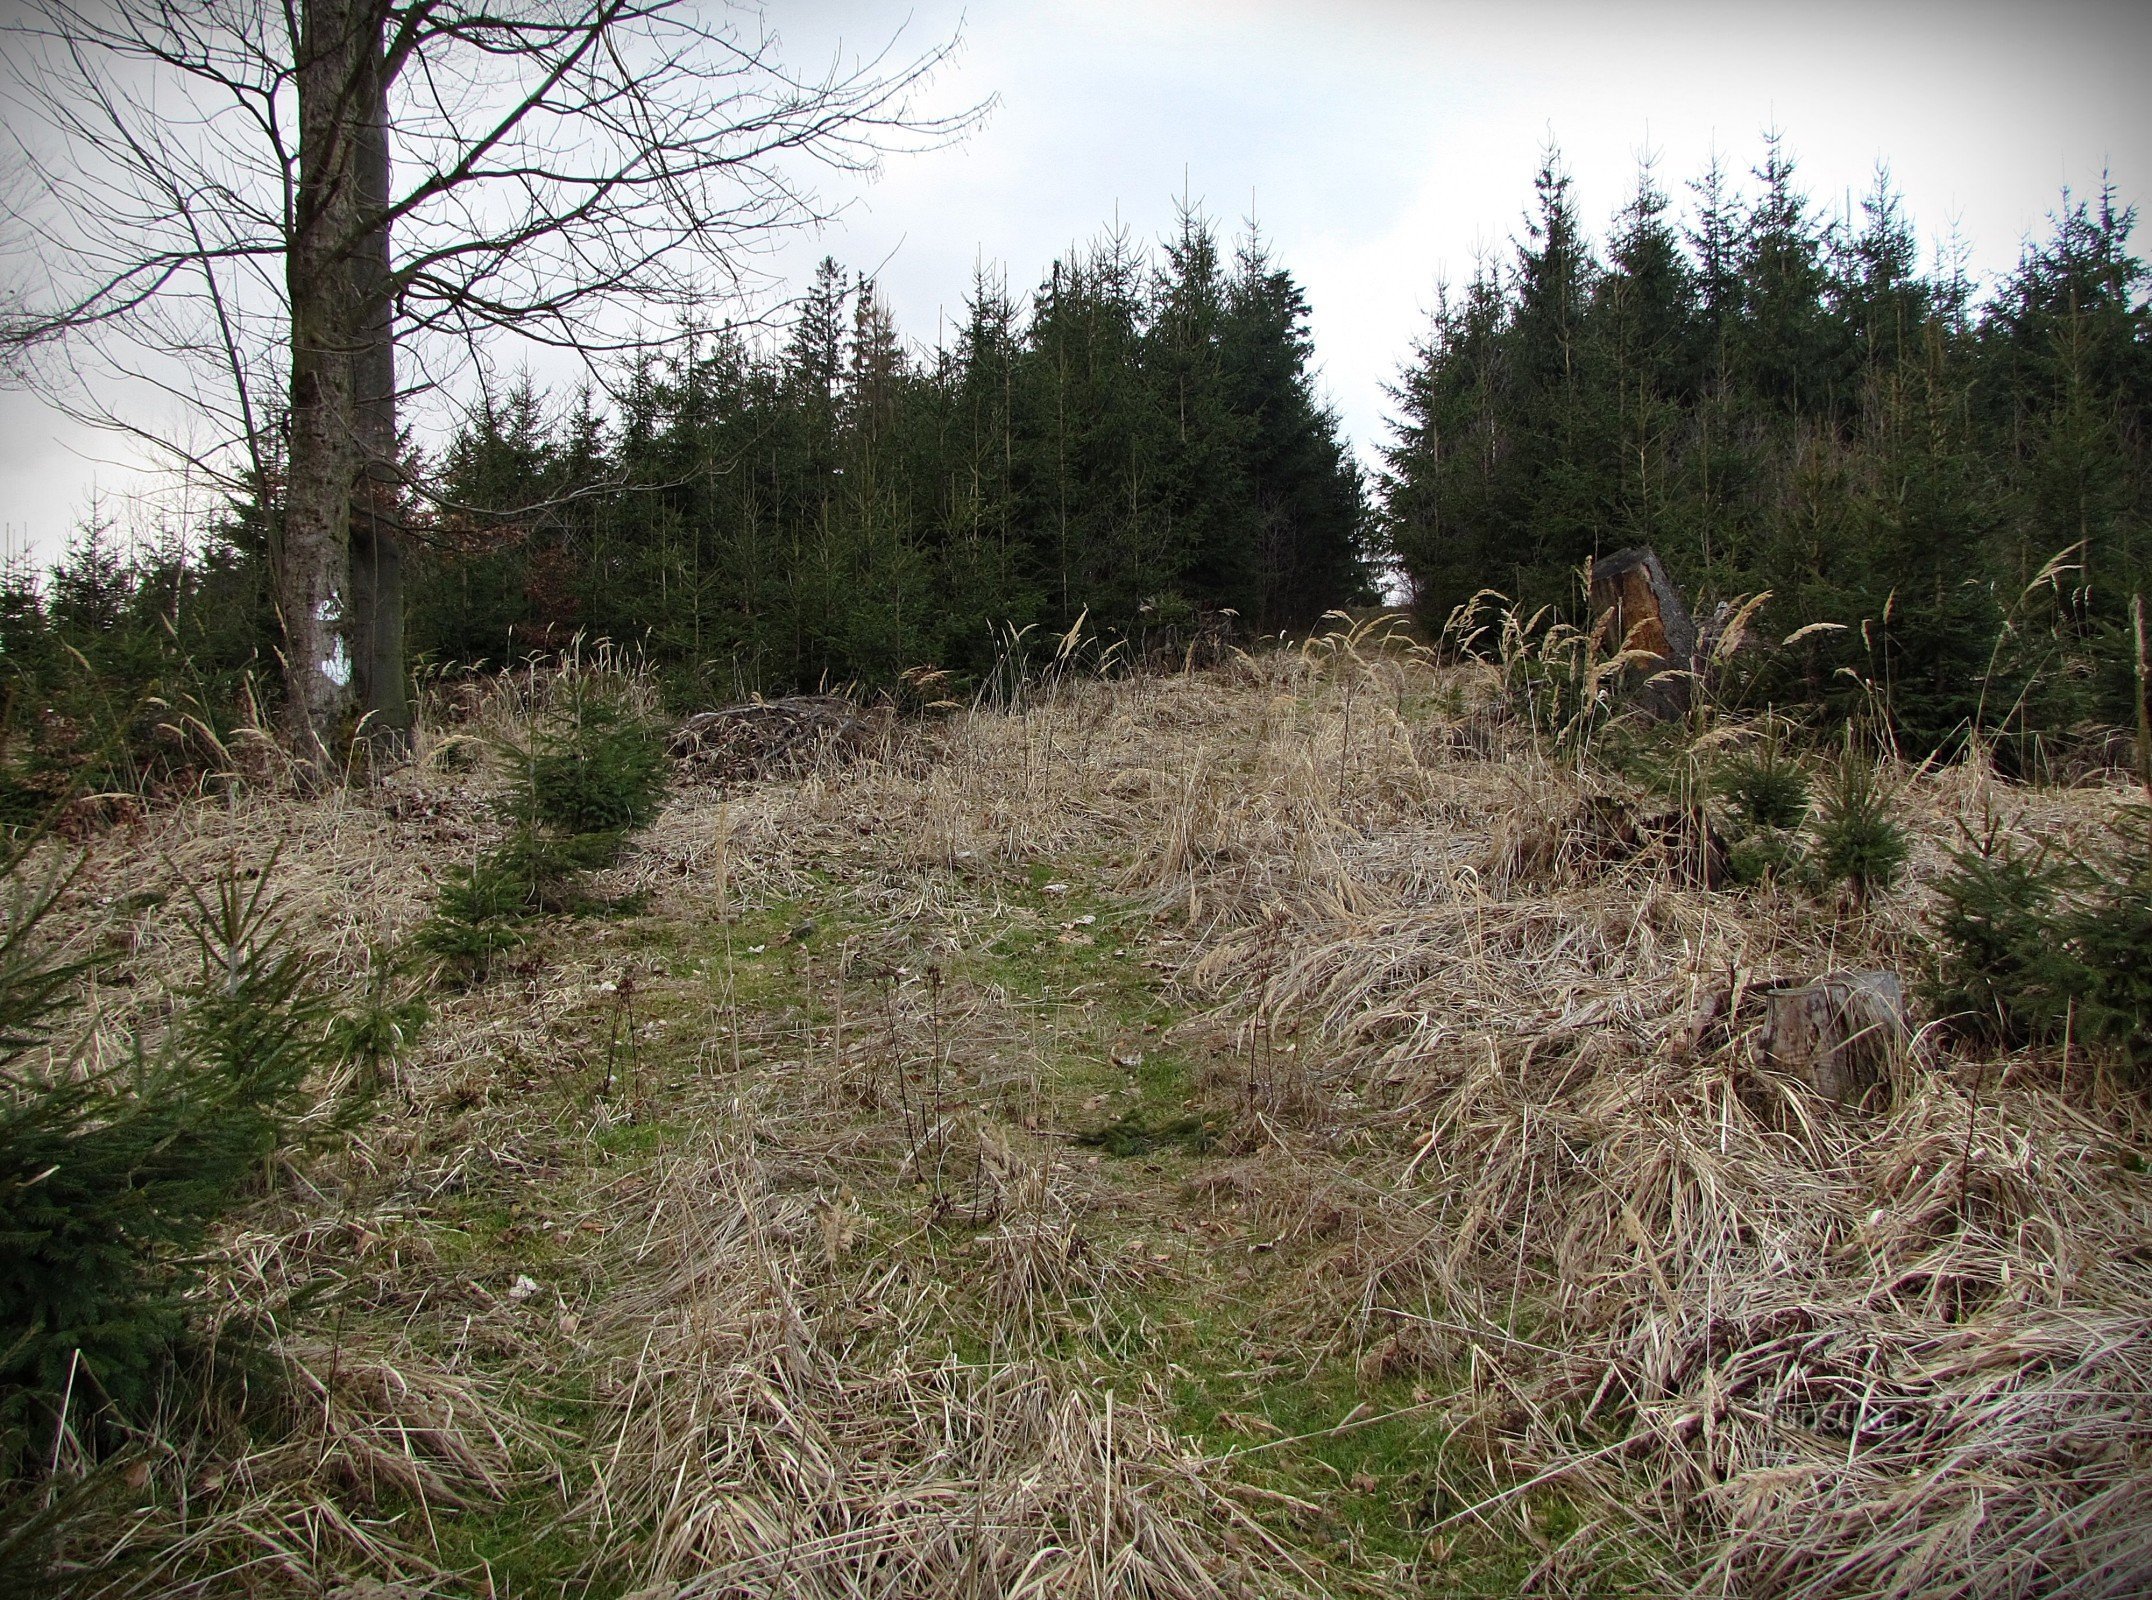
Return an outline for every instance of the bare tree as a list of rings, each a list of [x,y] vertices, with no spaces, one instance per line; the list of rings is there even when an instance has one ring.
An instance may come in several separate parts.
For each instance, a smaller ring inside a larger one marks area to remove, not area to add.
[[[7,30],[4,94],[15,161],[6,215],[5,343],[27,372],[96,420],[149,433],[191,465],[278,501],[271,553],[292,739],[309,759],[325,760],[358,723],[397,737],[410,726],[400,617],[410,487],[399,470],[399,405],[418,387],[443,382],[503,334],[603,360],[665,328],[708,322],[707,306],[742,289],[751,254],[776,233],[829,215],[812,184],[817,172],[870,170],[887,152],[954,137],[984,108],[936,118],[916,110],[915,96],[950,46],[903,60],[884,54],[803,77],[780,66],[772,37],[747,31],[739,14],[667,0],[545,0],[495,11],[478,0],[34,0],[31,18]],[[110,404],[114,378],[153,386],[202,424],[191,439]]]

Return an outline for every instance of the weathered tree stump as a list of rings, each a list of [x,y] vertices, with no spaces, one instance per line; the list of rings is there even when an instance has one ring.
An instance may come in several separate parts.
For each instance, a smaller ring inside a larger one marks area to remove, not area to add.
[[[1818,1095],[1841,1104],[1861,1104],[1880,1087],[1887,1089],[1892,1059],[1908,1040],[1902,981],[1893,971],[1831,973],[1809,984],[1768,989],[1762,993],[1766,1011],[1760,1042],[1764,1063],[1803,1082]]]
[[[1638,692],[1639,704],[1656,715],[1673,717],[1687,710],[1692,683],[1685,674],[1693,669],[1697,646],[1697,628],[1654,550],[1647,546],[1620,551],[1591,565],[1590,603],[1594,618],[1604,619],[1601,643],[1607,651],[1641,650],[1657,658],[1657,665],[1644,668],[1646,676]]]

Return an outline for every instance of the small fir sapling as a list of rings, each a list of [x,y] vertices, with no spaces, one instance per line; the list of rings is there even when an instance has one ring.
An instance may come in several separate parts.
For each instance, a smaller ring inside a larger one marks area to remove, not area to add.
[[[2085,985],[2082,966],[2059,937],[2060,908],[2077,874],[2073,861],[2046,849],[2019,849],[1991,815],[1981,832],[1951,853],[1952,868],[1935,883],[1943,905],[1933,920],[1939,948],[1938,972],[1927,988],[1931,1008],[1967,1032],[1993,1040],[2021,1042],[2062,1036],[2071,1016],[2073,996]]]
[[[525,776],[508,813],[523,824],[556,838],[618,838],[647,825],[655,815],[668,771],[664,742],[658,730],[615,689],[572,680],[565,715],[540,728],[527,747],[509,746],[506,751]]]
[[[528,919],[546,913],[578,910],[585,904],[577,880],[616,861],[628,834],[646,825],[656,814],[668,771],[662,730],[633,706],[619,685],[567,678],[560,689],[565,703],[523,744],[504,742],[498,749],[519,782],[501,810],[512,826],[507,838],[444,881],[434,917],[418,936],[419,947],[468,980],[482,975],[494,957],[524,941]]]
[[[1738,754],[1726,761],[1714,776],[1713,788],[1734,810],[1737,827],[1727,855],[1728,868],[1735,882],[1749,884],[1795,874],[1808,865],[1798,832],[1812,810],[1812,788],[1808,772],[1800,761],[1784,753],[1775,737],[1757,751]]]
[[[1952,868],[1935,885],[1943,903],[1934,921],[1939,955],[1927,998],[1934,1010],[1971,1034],[2005,1044],[2076,1042],[2113,1048],[2140,1064],[2152,1057],[2152,808],[2130,806],[2110,826],[2111,847],[2090,853],[2062,845],[2023,850],[1993,818],[1952,855]]]
[[[2083,913],[2071,924],[2070,941],[2091,976],[2077,1017],[2087,1039],[2115,1045],[2139,1067],[2152,1063],[2152,807],[2132,807],[2112,825],[2117,847]]]
[[[1799,828],[1809,815],[1813,792],[1807,769],[1797,760],[1787,755],[1774,739],[1754,753],[1741,753],[1728,760],[1717,773],[1717,791],[1732,804],[1741,820],[1752,828],[1788,831]]]
[[[137,1036],[117,1059],[95,1065],[71,1052],[62,1029],[97,961],[62,957],[45,928],[65,881],[24,889],[18,850],[3,868],[15,889],[0,937],[0,1324],[10,1338],[0,1362],[0,1452],[15,1462],[33,1434],[49,1438],[63,1393],[87,1416],[131,1417],[150,1403],[182,1325],[193,1258],[216,1223],[258,1183],[268,1158],[314,1133],[331,1132],[363,1102],[362,1073],[338,1083],[337,1072],[356,1047],[374,1054],[374,1067],[411,1043],[416,1017],[387,987],[368,1005],[397,1019],[387,1034],[378,1016],[345,1017],[311,959],[296,950],[264,869],[250,884],[233,873],[188,894],[185,922],[197,953],[197,974],[174,990],[170,1018],[153,1040]]]
[[[1892,814],[1891,798],[1871,761],[1851,748],[1850,740],[1814,826],[1818,849],[1818,863],[1828,881],[1845,883],[1860,903],[1890,889],[1910,856],[1910,842],[1905,830]]]

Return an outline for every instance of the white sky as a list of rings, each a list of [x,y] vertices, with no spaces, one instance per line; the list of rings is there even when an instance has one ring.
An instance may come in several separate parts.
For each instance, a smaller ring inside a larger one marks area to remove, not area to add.
[[[1563,151],[1583,214],[1596,228],[1630,193],[1640,151],[1657,151],[1661,184],[1679,201],[1715,146],[1744,177],[1770,125],[1783,129],[1808,193],[1830,208],[1862,194],[1885,159],[1925,239],[1957,229],[1983,282],[2006,271],[2067,186],[2088,193],[2110,169],[2127,204],[2152,189],[2152,7],[2111,3],[1751,3],[1360,0],[924,0],[909,10],[867,0],[796,0],[767,8],[796,63],[878,48],[901,28],[900,52],[963,30],[963,48],[934,91],[948,105],[1000,97],[990,120],[959,147],[896,160],[821,237],[796,241],[777,258],[796,283],[822,252],[878,275],[907,336],[931,344],[943,314],[958,317],[975,260],[1004,264],[1018,293],[1035,286],[1055,255],[1117,217],[1140,236],[1161,237],[1184,190],[1232,233],[1251,212],[1310,297],[1324,383],[1363,453],[1381,437],[1388,382],[1423,326],[1438,275],[1465,279],[1478,249],[1506,250],[1530,199],[1530,180],[1550,137]],[[121,494],[140,481],[119,441],[76,433],[30,395],[0,393],[0,518],[12,542],[53,552],[82,513],[93,482]]]

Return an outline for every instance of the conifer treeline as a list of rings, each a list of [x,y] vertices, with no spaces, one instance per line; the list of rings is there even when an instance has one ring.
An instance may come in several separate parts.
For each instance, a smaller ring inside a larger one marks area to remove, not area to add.
[[[1022,300],[982,274],[955,337],[931,351],[902,341],[875,289],[825,263],[781,341],[714,331],[677,359],[634,369],[612,408],[522,385],[484,397],[470,426],[419,472],[409,641],[422,660],[505,663],[583,633],[646,648],[680,704],[845,681],[884,683],[915,664],[982,672],[1007,627],[1091,625],[1138,645],[1230,608],[1246,634],[1301,629],[1334,605],[1366,598],[1376,563],[1394,560],[1430,626],[1482,588],[1576,613],[1578,574],[1589,557],[1648,542],[1703,603],[1771,590],[1760,632],[1804,637],[1753,666],[1746,688],[1770,703],[1879,714],[1911,754],[1957,744],[1967,728],[2051,740],[2134,722],[2129,599],[2152,588],[2152,320],[2128,211],[2110,193],[2066,203],[2009,276],[1984,294],[1951,267],[1924,269],[1914,228],[1885,182],[1847,217],[1821,215],[1774,140],[1746,198],[1722,165],[1702,175],[1682,216],[1647,174],[1595,248],[1551,158],[1519,248],[1440,301],[1428,335],[1404,365],[1377,519],[1334,415],[1315,393],[1305,297],[1254,238],[1225,260],[1209,225],[1190,214],[1157,257],[1117,232],[1069,256]],[[97,517],[51,575],[16,560],[0,576],[0,817],[31,816],[50,794],[184,780],[231,729],[266,712],[252,697],[277,639],[263,560],[277,508],[271,493],[128,554]]]
[[[2128,600],[2152,585],[2152,488],[2146,423],[2152,414],[2152,321],[2144,305],[2145,269],[2128,248],[2133,217],[2106,189],[2093,201],[2065,199],[2050,232],[1983,301],[1950,265],[1924,271],[1915,230],[1884,176],[1853,215],[1825,217],[1802,195],[1789,154],[1772,138],[1745,200],[1722,164],[1695,180],[1684,220],[1647,170],[1595,252],[1555,156],[1539,172],[1535,210],[1511,260],[1485,262],[1459,293],[1445,293],[1394,394],[1398,420],[1384,479],[1387,530],[1424,616],[1437,624],[1481,587],[1576,613],[1578,573],[1586,560],[1634,543],[1655,545],[1681,587],[1710,601],[1769,589],[1768,633],[1833,622],[1769,664],[1756,690],[1784,704],[1858,700],[1887,716],[1906,748],[1949,746],[1971,726],[2045,732],[2133,722]]]
[[[1056,264],[1024,307],[982,272],[953,345],[919,354],[902,341],[875,286],[824,261],[781,348],[765,352],[735,332],[714,332],[677,359],[636,368],[610,418],[583,396],[558,407],[526,383],[487,398],[438,466],[439,515],[413,588],[412,647],[440,661],[499,661],[582,631],[644,646],[685,700],[892,676],[917,664],[976,670],[991,659],[997,629],[1034,622],[1062,630],[1084,614],[1103,632],[1137,635],[1229,609],[1256,632],[1298,628],[1368,591],[1361,474],[1313,384],[1305,297],[1252,236],[1227,264],[1206,221],[1187,214],[1158,262],[1118,232]]]

